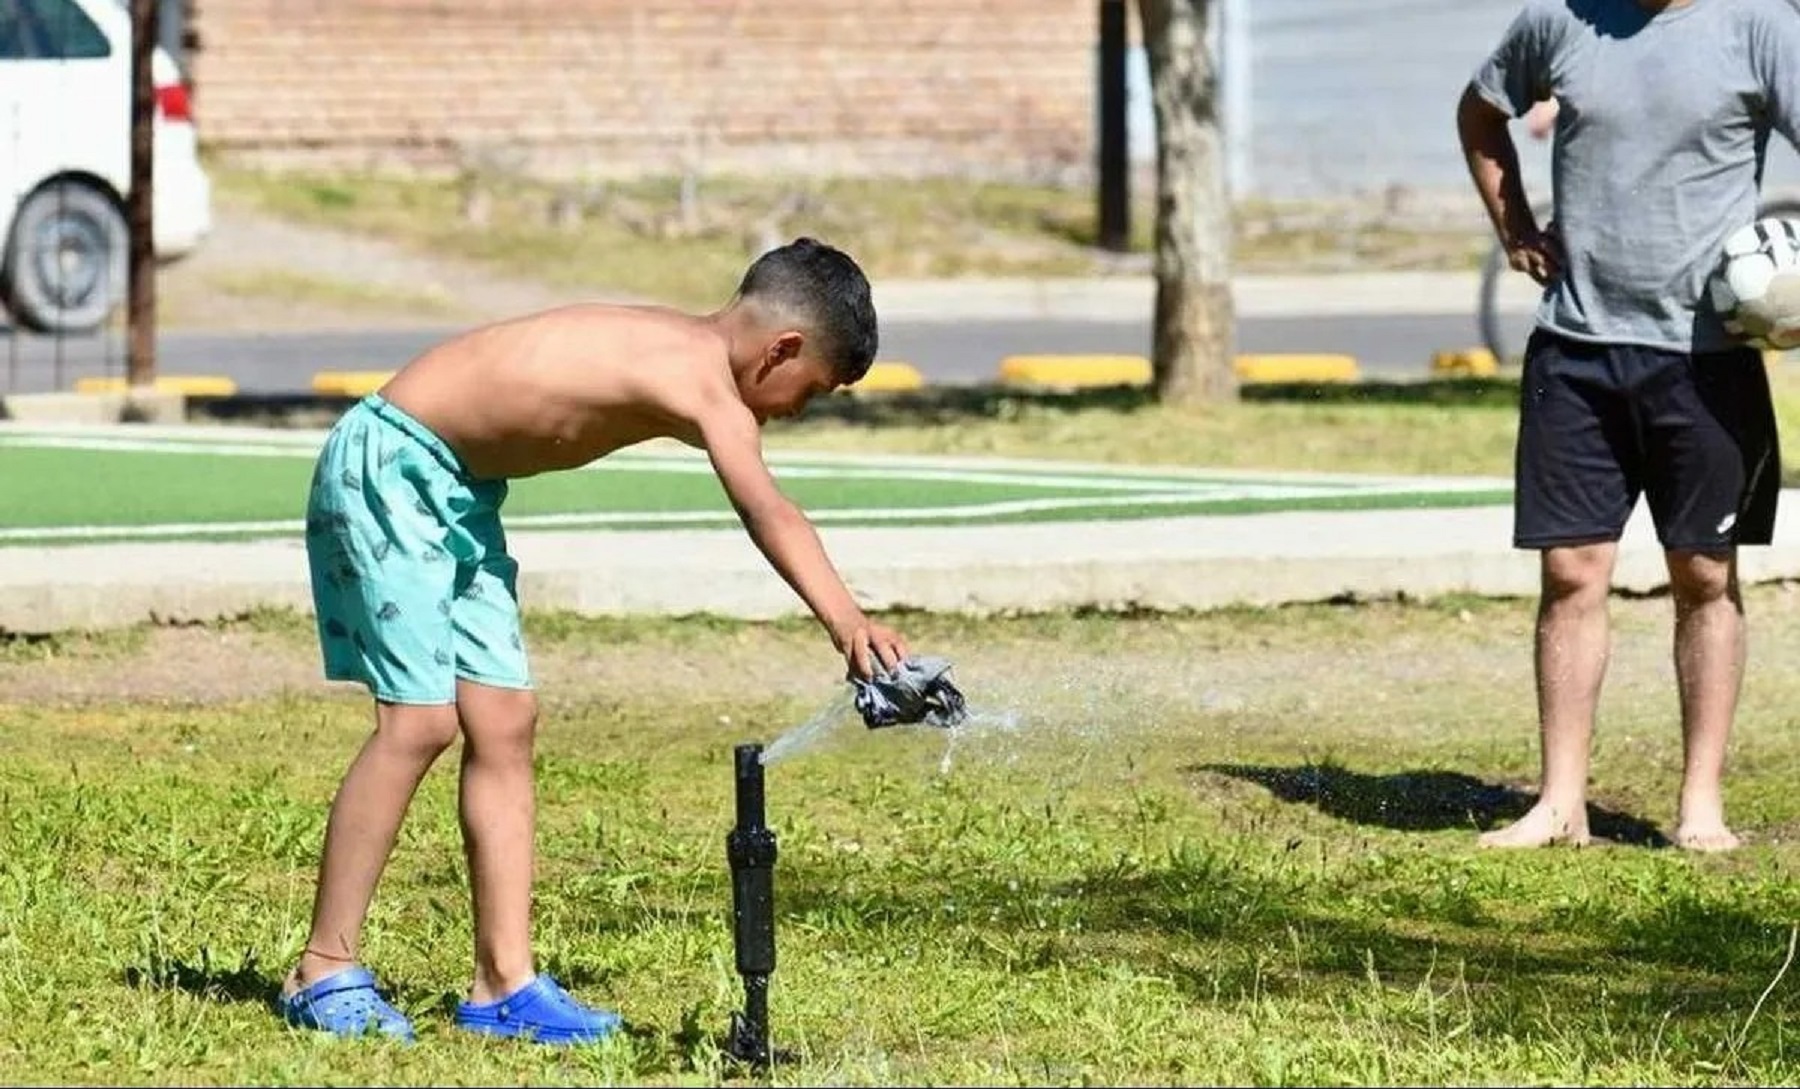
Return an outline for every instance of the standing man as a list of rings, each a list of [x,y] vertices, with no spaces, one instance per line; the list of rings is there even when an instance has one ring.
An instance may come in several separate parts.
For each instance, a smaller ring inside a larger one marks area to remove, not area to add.
[[[1540,798],[1518,822],[1480,837],[1483,846],[1524,847],[1585,842],[1590,739],[1610,646],[1609,593],[1619,537],[1640,494],[1646,497],[1666,557],[1674,607],[1674,654],[1685,755],[1675,842],[1697,850],[1726,850],[1739,843],[1725,820],[1721,777],[1746,654],[1745,624],[1736,573],[1736,548],[1771,541],[1780,476],[1773,410],[1761,354],[1731,340],[1705,298],[1705,284],[1729,233],[1755,219],[1764,153],[1772,127],[1793,143],[1800,132],[1800,12],[1790,0],[1530,0],[1460,98],[1456,123],[1472,179],[1513,268],[1531,275],[1546,288],[1526,355],[1517,450],[1514,544],[1542,553],[1535,659],[1542,751]],[[1508,121],[1548,98],[1557,101],[1553,155],[1555,221],[1538,225],[1523,191]]]

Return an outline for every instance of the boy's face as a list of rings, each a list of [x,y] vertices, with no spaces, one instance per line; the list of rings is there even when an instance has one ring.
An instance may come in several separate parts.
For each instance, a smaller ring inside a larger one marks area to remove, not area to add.
[[[773,340],[765,351],[761,364],[740,381],[739,386],[744,402],[760,422],[799,415],[814,398],[837,388],[838,383],[834,370],[796,333],[785,333]]]

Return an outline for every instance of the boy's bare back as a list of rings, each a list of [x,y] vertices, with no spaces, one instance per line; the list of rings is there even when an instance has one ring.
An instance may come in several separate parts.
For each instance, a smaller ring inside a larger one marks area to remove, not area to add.
[[[877,350],[876,318],[866,277],[847,255],[812,239],[801,239],[758,257],[726,307],[709,314],[689,314],[666,308],[591,304],[567,306],[473,329],[432,349],[402,369],[375,397],[456,456],[454,489],[577,467],[649,438],[671,437],[701,448],[751,539],[824,625],[855,676],[869,678],[874,662],[895,667],[906,654],[903,641],[864,614],[831,563],[807,517],[780,490],[763,457],[760,426],[769,419],[797,415],[816,397],[859,379]]]
[[[624,447],[657,437],[670,437],[701,446],[701,419],[710,414],[739,413],[753,427],[754,415],[742,403],[732,379],[725,337],[704,319],[661,307],[579,304],[478,327],[434,347],[403,368],[381,391],[384,398],[424,423],[460,455],[474,476],[486,479],[514,478],[581,466]]]

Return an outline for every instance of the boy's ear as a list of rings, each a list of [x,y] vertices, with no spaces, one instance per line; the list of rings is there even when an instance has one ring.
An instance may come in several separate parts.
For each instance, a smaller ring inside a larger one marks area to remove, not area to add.
[[[804,335],[796,330],[790,330],[777,334],[765,350],[765,364],[773,366],[799,357],[804,347]]]

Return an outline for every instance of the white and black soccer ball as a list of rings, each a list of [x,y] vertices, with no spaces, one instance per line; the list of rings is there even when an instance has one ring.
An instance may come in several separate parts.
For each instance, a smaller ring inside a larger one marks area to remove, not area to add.
[[[1785,350],[1800,347],[1800,221],[1780,218],[1763,218],[1734,232],[1726,239],[1718,265],[1709,279],[1708,292],[1711,303],[1729,331],[1757,348]]]

